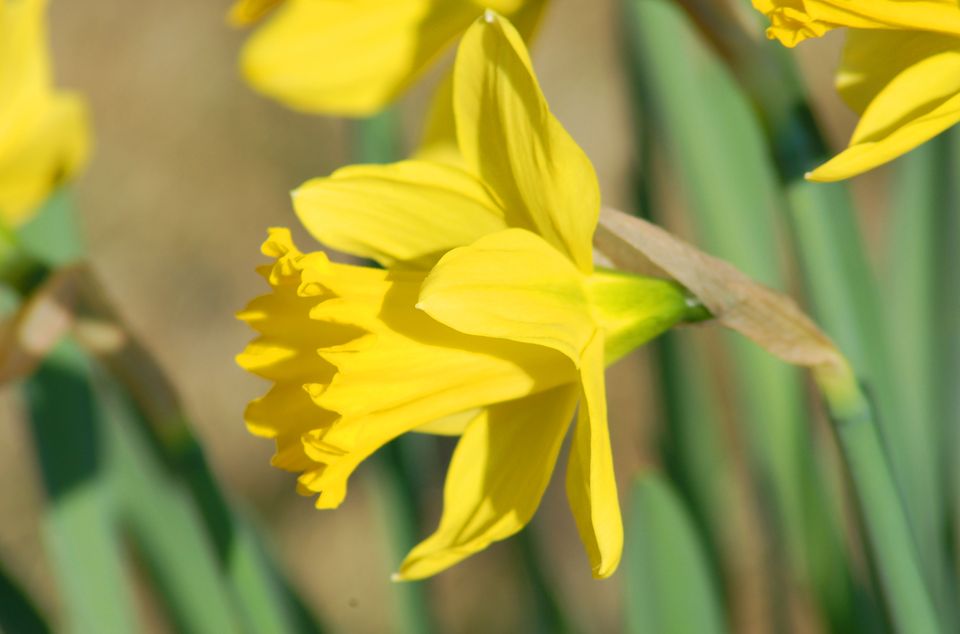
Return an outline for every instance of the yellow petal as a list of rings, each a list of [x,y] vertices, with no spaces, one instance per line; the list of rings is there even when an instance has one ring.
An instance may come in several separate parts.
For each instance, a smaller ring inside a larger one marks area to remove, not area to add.
[[[16,2],[0,2],[0,149],[10,143],[17,133],[18,121],[33,109],[34,104],[48,93],[51,81],[49,57],[46,49],[45,16],[47,4],[45,0],[24,0]]]
[[[259,437],[272,438],[275,442],[276,450],[271,462],[273,466],[287,471],[298,472],[317,469],[321,466],[308,457],[301,438],[309,432],[320,429],[327,429],[335,423],[337,417],[335,413],[317,407],[300,383],[295,381],[288,381],[276,385],[265,395],[251,402],[244,412],[244,419],[249,432]]]
[[[0,154],[0,218],[12,226],[24,222],[50,194],[56,187],[69,178],[85,163],[89,150],[88,122],[85,104],[73,95],[59,93],[37,103],[33,121],[23,121],[21,144],[6,148],[7,152]]]
[[[859,114],[863,114],[870,102],[896,77],[922,60],[941,52],[960,47],[960,42],[954,37],[936,35],[923,32],[907,31],[850,30],[846,35],[842,61],[836,77],[836,86],[839,93],[849,106]]]
[[[592,270],[592,239],[600,208],[599,188],[591,162],[550,112],[533,73],[529,57],[519,34],[507,21],[491,13],[469,29],[460,46],[455,66],[454,105],[459,146],[466,163],[491,185],[504,204],[508,225],[535,231],[552,245],[568,255],[585,272]]]
[[[567,258],[534,233],[521,229],[508,229],[479,239],[471,246],[454,249],[442,258],[424,282],[417,306],[438,321],[465,333],[544,346],[560,351],[578,365],[583,350],[596,328],[591,315],[582,275]]]
[[[876,95],[866,108],[854,133],[849,148],[812,172],[808,177],[813,180],[828,181],[843,179],[863,172],[896,158],[940,133],[960,121],[960,44],[951,49],[942,50],[918,60],[891,79]]]
[[[582,399],[570,452],[566,481],[569,502],[582,540],[586,548],[595,578],[606,578],[616,570],[622,555],[623,545],[623,530],[609,435],[604,387],[604,345],[602,335],[598,334],[585,352],[581,368]]]
[[[753,0],[753,6],[770,18],[771,25],[767,32],[769,38],[778,39],[786,46],[791,47],[808,38],[817,37],[834,28],[917,30],[952,35],[960,35],[960,8],[954,0]]]
[[[426,119],[425,129],[416,153],[415,158],[459,165],[463,164],[463,159],[457,146],[456,127],[453,109],[453,73],[448,73],[441,82],[434,95]],[[529,0],[523,3],[513,3],[512,7],[506,3],[487,3],[487,6],[503,15],[509,14],[510,20],[526,42],[531,42],[535,33],[539,27],[546,4],[545,0]]]
[[[42,0],[22,0],[0,3],[0,218],[10,224],[20,223],[66,178],[70,176],[85,160],[89,143],[85,108],[80,100],[71,94],[53,92],[46,43],[46,2]]]
[[[245,77],[258,90],[294,108],[312,112],[358,116],[375,113],[390,102],[424,70],[482,10],[478,5],[461,0],[286,0],[251,38],[243,50],[241,64]]]
[[[346,167],[335,172],[331,177],[310,180],[293,193],[294,206],[300,220],[317,240],[336,249],[359,256],[373,259],[385,266],[402,265],[409,268],[430,268],[445,251],[471,242],[481,236],[505,228],[503,212],[489,190],[475,177],[457,167],[422,161],[406,161],[390,165],[363,165]]]
[[[460,440],[452,457],[444,488],[444,511],[437,531],[414,548],[403,562],[395,578],[399,580],[420,579],[438,573],[486,547],[493,542],[507,538],[522,529],[530,520],[537,508],[552,474],[561,445],[575,408],[578,392],[576,386],[564,386],[530,397],[489,407],[484,414],[472,422]]]

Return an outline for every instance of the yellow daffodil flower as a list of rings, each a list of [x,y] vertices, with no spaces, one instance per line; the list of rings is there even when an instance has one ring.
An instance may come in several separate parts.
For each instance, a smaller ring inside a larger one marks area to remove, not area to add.
[[[75,95],[53,91],[45,26],[46,0],[0,0],[0,221],[8,225],[20,224],[30,215],[60,181],[75,171],[84,161],[88,148],[87,123],[83,104]]]
[[[460,435],[446,478],[443,515],[437,531],[413,549],[401,566],[397,579],[426,578],[521,529],[533,516],[549,480],[574,413],[578,412],[567,469],[567,495],[596,577],[612,574],[621,556],[623,535],[607,425],[603,368],[692,313],[687,294],[673,282],[594,269],[591,245],[600,207],[599,187],[590,161],[548,110],[519,33],[505,20],[490,13],[467,31],[455,62],[454,101],[458,139],[465,167],[422,161],[348,167],[303,185],[292,195],[298,216],[313,236],[331,247],[378,262],[384,269],[333,263],[322,252],[300,253],[285,229],[272,229],[263,251],[276,261],[261,270],[273,292],[255,300],[239,315],[260,334],[238,358],[239,365],[274,382],[270,392],[250,404],[245,417],[251,433],[276,439],[275,466],[300,473],[300,492],[318,495],[318,508],[336,508],[345,497],[348,477],[362,461],[387,442],[408,431]]]
[[[367,116],[381,110],[404,90],[449,47],[471,22],[489,8],[511,17],[523,33],[532,32],[545,0],[238,0],[231,9],[230,20],[237,25],[249,24],[273,11],[266,23],[257,30],[244,47],[241,62],[243,75],[255,89],[295,109],[314,113],[351,116]]]
[[[817,37],[834,28],[849,27],[843,60],[837,79],[837,87],[843,98],[861,117],[847,149],[808,175],[811,180],[834,181],[857,175],[896,158],[960,122],[960,7],[956,0],[753,0],[754,7],[769,17],[771,24],[767,34],[791,48],[807,38]]]

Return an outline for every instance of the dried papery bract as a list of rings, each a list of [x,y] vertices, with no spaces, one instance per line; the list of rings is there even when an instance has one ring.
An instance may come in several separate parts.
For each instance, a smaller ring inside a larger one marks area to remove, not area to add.
[[[726,262],[707,255],[652,224],[611,208],[602,210],[594,243],[620,268],[649,270],[651,263],[681,283],[708,307],[719,324],[740,333],[776,356],[792,364],[810,367],[828,408],[862,520],[862,529],[897,630],[907,632],[939,632],[940,624],[925,579],[902,500],[891,475],[889,460],[877,431],[873,404],[863,391],[848,361],[828,338],[790,299],[755,282]]]
[[[649,272],[653,266],[681,283],[702,301],[719,323],[747,337],[771,353],[789,363],[813,368],[842,367],[846,362],[833,343],[797,306],[792,299],[752,280],[727,262],[708,255],[653,224],[614,209],[607,208],[602,211],[595,241],[598,247],[619,269]]]
[[[29,376],[72,327],[75,321],[75,310],[79,294],[79,267],[69,267],[58,271],[43,282],[11,318],[0,327],[0,385]]]

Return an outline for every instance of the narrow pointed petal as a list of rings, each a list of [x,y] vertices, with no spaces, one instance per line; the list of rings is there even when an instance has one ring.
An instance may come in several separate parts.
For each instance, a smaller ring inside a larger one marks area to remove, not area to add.
[[[384,266],[429,269],[445,251],[473,242],[481,236],[506,228],[503,212],[490,190],[474,176],[457,167],[423,161],[405,161],[388,165],[356,165],[337,170],[331,177],[310,180],[293,193],[294,206],[298,216],[308,231],[320,242],[333,248],[358,256],[373,259]]]
[[[582,361],[581,372],[582,398],[570,452],[567,473],[567,492],[570,506],[596,578],[605,578],[614,573],[622,557],[623,543],[623,528],[608,428],[604,383],[604,345],[602,337],[599,333],[590,343]]]
[[[431,576],[455,564],[492,543],[515,534],[529,522],[537,508],[552,474],[561,445],[575,408],[579,390],[575,385],[561,387],[526,398],[489,407],[484,414],[471,423],[459,442],[452,458],[445,482],[443,514],[437,531],[413,549],[401,565],[397,579],[410,580]]]
[[[828,181],[843,179],[866,171],[896,158],[960,122],[960,46],[922,58],[902,71],[877,93],[864,112],[851,140],[849,148],[809,174],[811,180]]]
[[[297,109],[318,113],[363,116],[372,114],[386,106],[424,70],[482,10],[477,4],[460,0],[286,0],[251,38],[244,49],[241,62],[244,75],[256,89]]]
[[[453,73],[448,73],[441,82],[432,99],[430,108],[427,114],[424,133],[414,158],[441,162],[456,165],[463,165],[463,159],[457,146],[456,125],[453,108]],[[540,25],[546,4],[545,0],[527,0],[522,3],[502,3],[502,7],[488,1],[487,6],[504,15],[509,14],[510,21],[527,43],[531,42]],[[516,6],[521,7],[514,13],[510,13]]]
[[[855,112],[862,115],[872,101],[898,76],[923,60],[940,53],[960,48],[960,40],[954,37],[937,35],[924,32],[910,31],[848,30],[846,37],[841,64],[836,77],[836,86],[840,95]]]
[[[545,346],[563,353],[576,365],[595,328],[581,274],[567,258],[538,236],[524,229],[508,229],[479,239],[470,246],[453,250],[442,258],[424,282],[417,306],[438,321],[464,333]]]
[[[584,153],[550,112],[533,72],[529,57],[520,35],[507,21],[491,13],[471,26],[460,46],[455,67],[454,90],[454,108],[459,146],[466,163],[492,187],[503,203],[509,225],[534,231],[573,260],[582,271],[592,271],[592,239],[600,208],[599,188],[593,167]]]

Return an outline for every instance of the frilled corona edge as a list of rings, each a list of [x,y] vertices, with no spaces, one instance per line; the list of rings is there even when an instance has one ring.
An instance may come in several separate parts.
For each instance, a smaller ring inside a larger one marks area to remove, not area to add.
[[[960,9],[955,2],[939,0],[912,0],[908,2],[901,0],[753,0],[753,6],[771,20],[768,36],[780,40],[785,46],[792,47],[806,39],[819,37],[831,29],[843,27],[871,30],[902,30],[926,32],[960,37]]]
[[[460,433],[478,409],[493,403],[510,400],[576,381],[575,369],[563,356],[546,348],[466,335],[444,326],[415,308],[425,272],[391,271],[331,263],[322,252],[302,254],[292,242],[288,229],[272,229],[262,251],[276,261],[259,269],[273,291],[252,301],[238,316],[260,334],[236,360],[244,369],[275,382],[268,394],[250,403],[245,415],[248,428],[254,434],[275,439],[278,448],[272,463],[279,468],[301,473],[298,484],[301,494],[318,494],[318,508],[336,508],[345,497],[348,478],[359,463],[392,438],[413,430]]]
[[[785,46],[792,47],[806,39],[820,37],[833,27],[818,20],[808,13],[803,2],[795,0],[785,2],[773,0],[753,0],[753,6],[769,18],[771,25],[767,31],[767,36],[771,39],[777,39]]]

